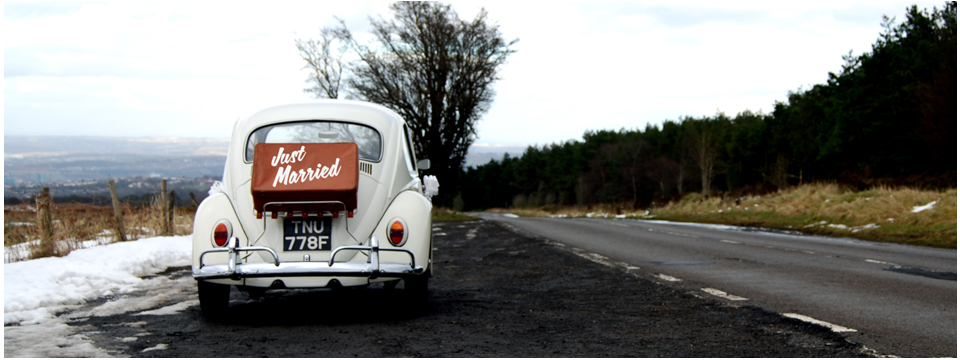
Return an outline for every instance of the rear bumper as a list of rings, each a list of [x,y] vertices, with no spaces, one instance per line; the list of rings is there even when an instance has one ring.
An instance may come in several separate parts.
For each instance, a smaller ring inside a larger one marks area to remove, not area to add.
[[[424,275],[424,268],[417,265],[412,251],[404,248],[379,248],[377,239],[374,235],[370,240],[370,246],[342,246],[332,250],[329,261],[323,262],[280,262],[278,256],[272,249],[264,247],[245,247],[233,246],[240,241],[231,239],[231,245],[226,248],[216,248],[203,251],[200,255],[200,266],[193,269],[193,277],[197,280],[227,279],[238,280],[249,278],[280,277],[356,277],[375,279],[380,277],[399,278],[408,278]],[[335,262],[337,253],[343,250],[356,250],[368,252],[368,261],[364,263],[360,262]],[[380,251],[404,252],[410,256],[410,263],[379,262]],[[242,254],[253,251],[266,253],[274,259],[274,263],[242,263]],[[226,264],[207,265],[203,263],[204,255],[215,252],[227,252],[229,256]]]

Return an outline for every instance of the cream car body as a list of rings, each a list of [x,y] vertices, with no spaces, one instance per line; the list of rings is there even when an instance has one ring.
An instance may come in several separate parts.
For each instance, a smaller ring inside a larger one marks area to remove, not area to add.
[[[268,289],[366,286],[371,283],[384,282],[392,288],[402,280],[407,291],[426,300],[426,282],[431,273],[432,241],[431,203],[424,193],[418,171],[429,167],[429,161],[416,159],[405,121],[393,111],[378,105],[353,101],[324,100],[315,102],[271,107],[238,119],[233,130],[222,181],[198,207],[194,224],[192,270],[199,287],[201,306],[205,314],[220,314],[228,307],[230,285],[257,295]],[[252,157],[249,147],[256,142],[299,142],[283,138],[281,129],[310,130],[315,127],[341,126],[367,138],[355,141],[343,138],[323,140],[324,132],[320,132],[316,142],[357,142],[360,149],[356,213],[341,212],[328,214],[330,230],[330,251],[288,251],[291,246],[284,247],[284,218],[298,214],[258,217],[251,192]],[[214,238],[217,224],[227,224],[229,241],[220,247]],[[400,243],[391,242],[390,226],[399,221],[403,229]],[[272,133],[277,133],[280,141],[271,141]],[[371,134],[379,135],[379,145],[375,140]]]

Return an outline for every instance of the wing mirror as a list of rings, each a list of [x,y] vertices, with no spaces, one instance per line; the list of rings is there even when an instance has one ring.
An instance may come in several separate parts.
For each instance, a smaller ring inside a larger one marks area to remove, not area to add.
[[[426,170],[430,169],[431,165],[431,163],[429,159],[422,159],[417,162],[417,168],[420,170]]]

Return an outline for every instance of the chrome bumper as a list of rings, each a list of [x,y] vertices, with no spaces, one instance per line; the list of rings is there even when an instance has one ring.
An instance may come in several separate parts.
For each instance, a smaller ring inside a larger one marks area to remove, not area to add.
[[[217,248],[204,250],[200,255],[199,268],[194,269],[193,276],[196,280],[221,279],[239,280],[246,278],[271,277],[362,277],[373,279],[380,277],[391,277],[404,278],[418,276],[424,273],[423,266],[417,266],[413,252],[404,248],[379,248],[377,238],[373,235],[370,240],[370,246],[342,246],[333,250],[327,262],[289,262],[281,263],[275,251],[266,247],[239,247],[239,238],[233,238],[227,248]],[[357,250],[369,252],[367,263],[349,262],[335,262],[337,253],[343,250]],[[242,263],[241,253],[251,251],[267,252],[273,259],[274,263]],[[380,263],[379,258],[380,251],[404,252],[410,256],[410,263]],[[226,252],[230,255],[226,264],[218,265],[205,265],[202,260],[207,253]]]

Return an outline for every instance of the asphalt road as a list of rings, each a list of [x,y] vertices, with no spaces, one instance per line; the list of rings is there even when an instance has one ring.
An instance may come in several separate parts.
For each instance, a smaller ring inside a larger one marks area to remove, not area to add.
[[[110,355],[124,357],[705,357],[849,357],[870,356],[873,352],[835,332],[746,304],[738,304],[673,285],[635,267],[608,266],[594,256],[556,242],[522,234],[503,223],[484,221],[434,224],[435,272],[430,282],[429,305],[425,312],[411,311],[411,305],[403,302],[401,283],[395,291],[376,286],[363,289],[270,291],[258,300],[233,290],[227,320],[211,321],[200,314],[189,268],[172,268],[155,278],[164,284],[118,298],[104,298],[62,316],[69,319],[68,324]],[[144,300],[154,306],[118,313],[109,310],[119,302],[137,304]]]
[[[721,227],[637,220],[566,218],[517,218],[497,214],[483,213],[474,215],[507,224],[524,232],[563,243],[614,266],[634,268],[689,289],[707,289],[715,294],[726,295],[725,301],[758,307],[778,313],[798,314],[839,326],[850,341],[861,343],[881,354],[914,357],[957,356],[957,285],[956,281],[957,251],[950,249],[940,249],[863,241],[846,238],[834,238]]]

